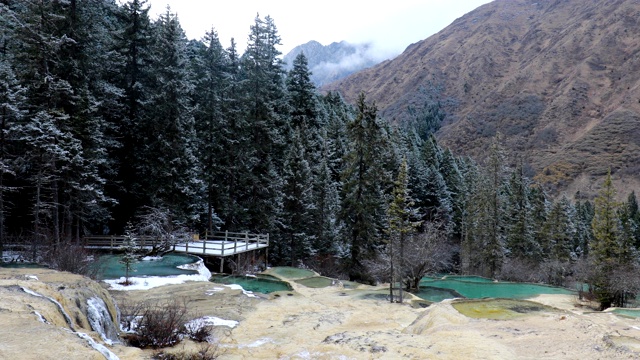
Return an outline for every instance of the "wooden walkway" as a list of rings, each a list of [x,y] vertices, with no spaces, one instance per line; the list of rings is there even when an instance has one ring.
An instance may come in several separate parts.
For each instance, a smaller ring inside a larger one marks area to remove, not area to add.
[[[175,252],[204,256],[213,256],[222,258],[235,255],[245,252],[269,248],[269,234],[236,233],[224,231],[210,234],[203,239],[196,239],[189,241],[180,241],[170,244],[169,248]],[[125,236],[87,236],[83,238],[83,246],[86,248],[95,249],[118,250],[125,244]],[[145,237],[136,237],[137,246],[150,249],[160,244],[159,239],[149,236]]]

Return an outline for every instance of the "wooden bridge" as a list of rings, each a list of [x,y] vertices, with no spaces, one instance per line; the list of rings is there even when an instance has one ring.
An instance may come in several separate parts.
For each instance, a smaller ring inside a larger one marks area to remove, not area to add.
[[[222,273],[225,257],[232,256],[251,251],[263,249],[267,252],[269,244],[269,234],[254,234],[246,232],[242,233],[232,232],[224,231],[226,232],[217,232],[207,235],[202,239],[195,235],[191,241],[178,240],[168,245],[168,249],[174,252],[191,254],[206,257],[215,257],[220,258],[220,268]],[[116,250],[121,249],[125,242],[126,238],[122,236],[109,235],[111,236],[87,236],[83,238],[83,246],[86,248],[95,249]],[[167,246],[167,244],[163,244],[161,240],[156,237],[148,236],[136,237],[136,246],[144,248],[151,249],[160,245]]]

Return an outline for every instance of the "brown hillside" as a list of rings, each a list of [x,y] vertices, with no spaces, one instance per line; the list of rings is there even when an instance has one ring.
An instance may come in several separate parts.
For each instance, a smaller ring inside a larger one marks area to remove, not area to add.
[[[374,100],[387,119],[402,118],[408,105],[418,101],[419,89],[433,83],[443,87],[443,96],[454,100],[455,106],[448,109],[450,115],[437,135],[442,143],[460,153],[482,158],[490,139],[498,132],[502,133],[507,148],[530,163],[539,179],[555,189],[572,194],[578,190],[591,195],[595,192],[601,176],[610,168],[622,194],[640,185],[640,3],[636,0],[497,0],[465,15],[434,36],[408,47],[400,56],[325,87],[324,90],[339,90],[350,102],[363,90],[370,100]]]

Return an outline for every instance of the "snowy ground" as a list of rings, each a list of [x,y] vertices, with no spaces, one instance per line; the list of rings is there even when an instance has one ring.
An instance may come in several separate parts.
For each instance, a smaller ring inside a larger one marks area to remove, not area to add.
[[[168,276],[129,277],[130,285],[123,285],[127,278],[123,277],[118,279],[102,280],[109,285],[111,290],[123,291],[136,290],[145,290],[166,285],[173,285],[180,284],[191,281],[203,281],[208,282],[211,277],[211,273],[206,267],[202,259],[199,259],[196,263],[179,266],[179,268],[189,270],[195,270],[199,273],[195,274]]]

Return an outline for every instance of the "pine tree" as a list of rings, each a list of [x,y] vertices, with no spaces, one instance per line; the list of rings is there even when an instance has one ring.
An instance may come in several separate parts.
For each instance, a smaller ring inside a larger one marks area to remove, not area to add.
[[[248,172],[242,181],[246,186],[246,195],[238,201],[247,211],[248,227],[256,231],[267,231],[272,233],[277,231],[277,222],[282,202],[282,180],[281,176],[290,130],[287,120],[289,111],[284,83],[284,71],[277,47],[281,42],[272,18],[268,16],[264,19],[256,16],[254,25],[251,26],[247,48],[242,60],[243,73],[246,80],[243,84],[243,90],[245,94],[245,120],[249,130],[247,135],[248,145]]]
[[[593,259],[595,268],[594,277],[591,279],[602,308],[606,308],[613,304],[623,305],[620,300],[623,295],[614,289],[610,281],[610,275],[618,265],[620,260],[620,252],[619,235],[620,225],[617,212],[619,205],[616,201],[616,190],[613,185],[610,172],[609,172],[598,195],[595,199],[594,214],[592,223],[593,233],[593,239],[589,255]]]
[[[593,240],[593,229],[591,225],[594,217],[593,205],[589,201],[579,202],[579,201],[575,204],[576,210],[576,218],[575,222],[576,226],[576,235],[574,240],[575,246],[581,257],[587,257],[589,252],[589,247]]]
[[[15,163],[17,152],[16,145],[17,127],[26,114],[26,99],[24,95],[25,89],[18,83],[13,66],[12,55],[9,48],[17,23],[16,14],[7,6],[0,3],[0,11],[4,14],[0,22],[0,255],[4,250],[4,245],[6,241],[6,222],[11,206],[6,196],[14,190],[8,181],[15,176],[17,168]]]
[[[206,217],[205,222],[208,232],[212,232],[217,216],[214,209],[220,204],[231,200],[226,197],[225,191],[219,180],[224,178],[227,163],[223,160],[226,156],[225,152],[230,151],[232,146],[231,142],[234,135],[228,127],[224,109],[225,91],[229,87],[228,60],[227,55],[220,42],[216,31],[212,29],[205,36],[193,57],[192,64],[194,77],[191,81],[195,84],[194,98],[195,108],[195,125],[198,136],[198,147],[199,163],[201,164],[200,175],[205,185],[206,207]]]
[[[176,218],[186,223],[193,223],[202,211],[202,182],[197,171],[199,164],[196,155],[196,139],[191,98],[193,88],[189,81],[190,77],[186,56],[186,38],[176,15],[168,9],[155,24],[157,30],[154,48],[154,90],[149,97],[152,110],[144,119],[144,146],[139,163],[139,171],[145,182],[146,195],[150,204],[154,207],[167,207]]]
[[[347,125],[348,136],[351,143],[351,147],[345,159],[345,166],[342,174],[343,184],[343,199],[340,217],[348,244],[350,253],[348,261],[350,270],[350,279],[363,279],[362,259],[371,257],[380,246],[381,231],[385,223],[385,203],[383,191],[386,179],[386,174],[380,163],[381,155],[387,146],[386,137],[378,120],[376,106],[366,103],[364,94],[360,94],[356,104],[357,108],[357,114],[355,119]]]
[[[152,109],[150,99],[153,88],[152,82],[152,53],[153,33],[149,16],[149,7],[146,0],[130,0],[120,7],[118,13],[118,23],[120,30],[114,33],[119,55],[123,59],[117,77],[119,87],[123,89],[123,96],[122,100],[123,114],[115,130],[120,138],[121,146],[113,155],[119,163],[117,178],[117,183],[122,185],[114,190],[120,201],[115,211],[120,214],[119,218],[124,219],[123,228],[128,220],[132,218],[137,210],[145,205],[149,205],[144,178],[138,166],[144,153],[146,127],[145,119],[149,117]]]
[[[554,203],[547,217],[546,223],[543,227],[543,233],[546,241],[543,245],[543,251],[546,259],[564,262],[576,259],[576,250],[573,246],[573,240],[575,236],[575,225],[573,221],[575,210],[573,206],[564,195],[559,200]]]
[[[417,221],[418,217],[418,210],[414,207],[415,203],[411,197],[408,185],[408,168],[406,159],[402,160],[394,185],[391,202],[387,209],[387,214],[389,226],[388,230],[389,238],[388,244],[390,264],[390,301],[394,303],[394,288],[399,281],[400,285],[398,302],[403,303],[403,298],[402,287],[404,283],[404,275],[405,241],[420,225],[421,221]]]
[[[311,256],[315,253],[312,245],[314,238],[310,230],[311,221],[314,209],[311,181],[311,171],[306,156],[302,138],[299,129],[294,134],[291,146],[286,157],[283,177],[284,183],[283,187],[284,199],[282,213],[282,233],[287,241],[286,243],[278,243],[275,252],[282,260],[286,260],[291,266],[295,266],[300,261]]]
[[[505,207],[506,201],[504,188],[505,184],[504,176],[505,172],[502,148],[498,145],[498,139],[494,139],[490,152],[484,175],[477,183],[469,204],[468,237],[468,246],[480,252],[475,258],[481,262],[472,268],[479,266],[485,276],[494,277],[498,275],[501,270],[505,254],[505,234],[504,230],[505,222]]]
[[[513,172],[509,180],[506,209],[507,222],[506,223],[506,247],[509,257],[522,260],[540,260],[542,252],[535,238],[534,230],[533,207],[531,203],[530,181],[524,176],[521,164]]]
[[[338,242],[340,229],[338,218],[338,214],[340,207],[340,198],[339,193],[340,187],[340,183],[333,178],[330,165],[331,157],[329,153],[328,141],[324,140],[320,159],[316,169],[313,185],[314,204],[313,219],[310,225],[315,228],[314,235],[315,239],[313,247],[319,256],[336,255],[339,253],[339,246]],[[326,134],[322,138],[326,138]]]
[[[619,221],[618,223],[617,210],[619,205],[616,201],[616,191],[612,183],[610,172],[605,179],[601,190],[595,201],[595,210],[592,225],[594,237],[590,253],[599,265],[603,266],[606,269],[612,267],[616,262],[619,250],[618,241]]]

